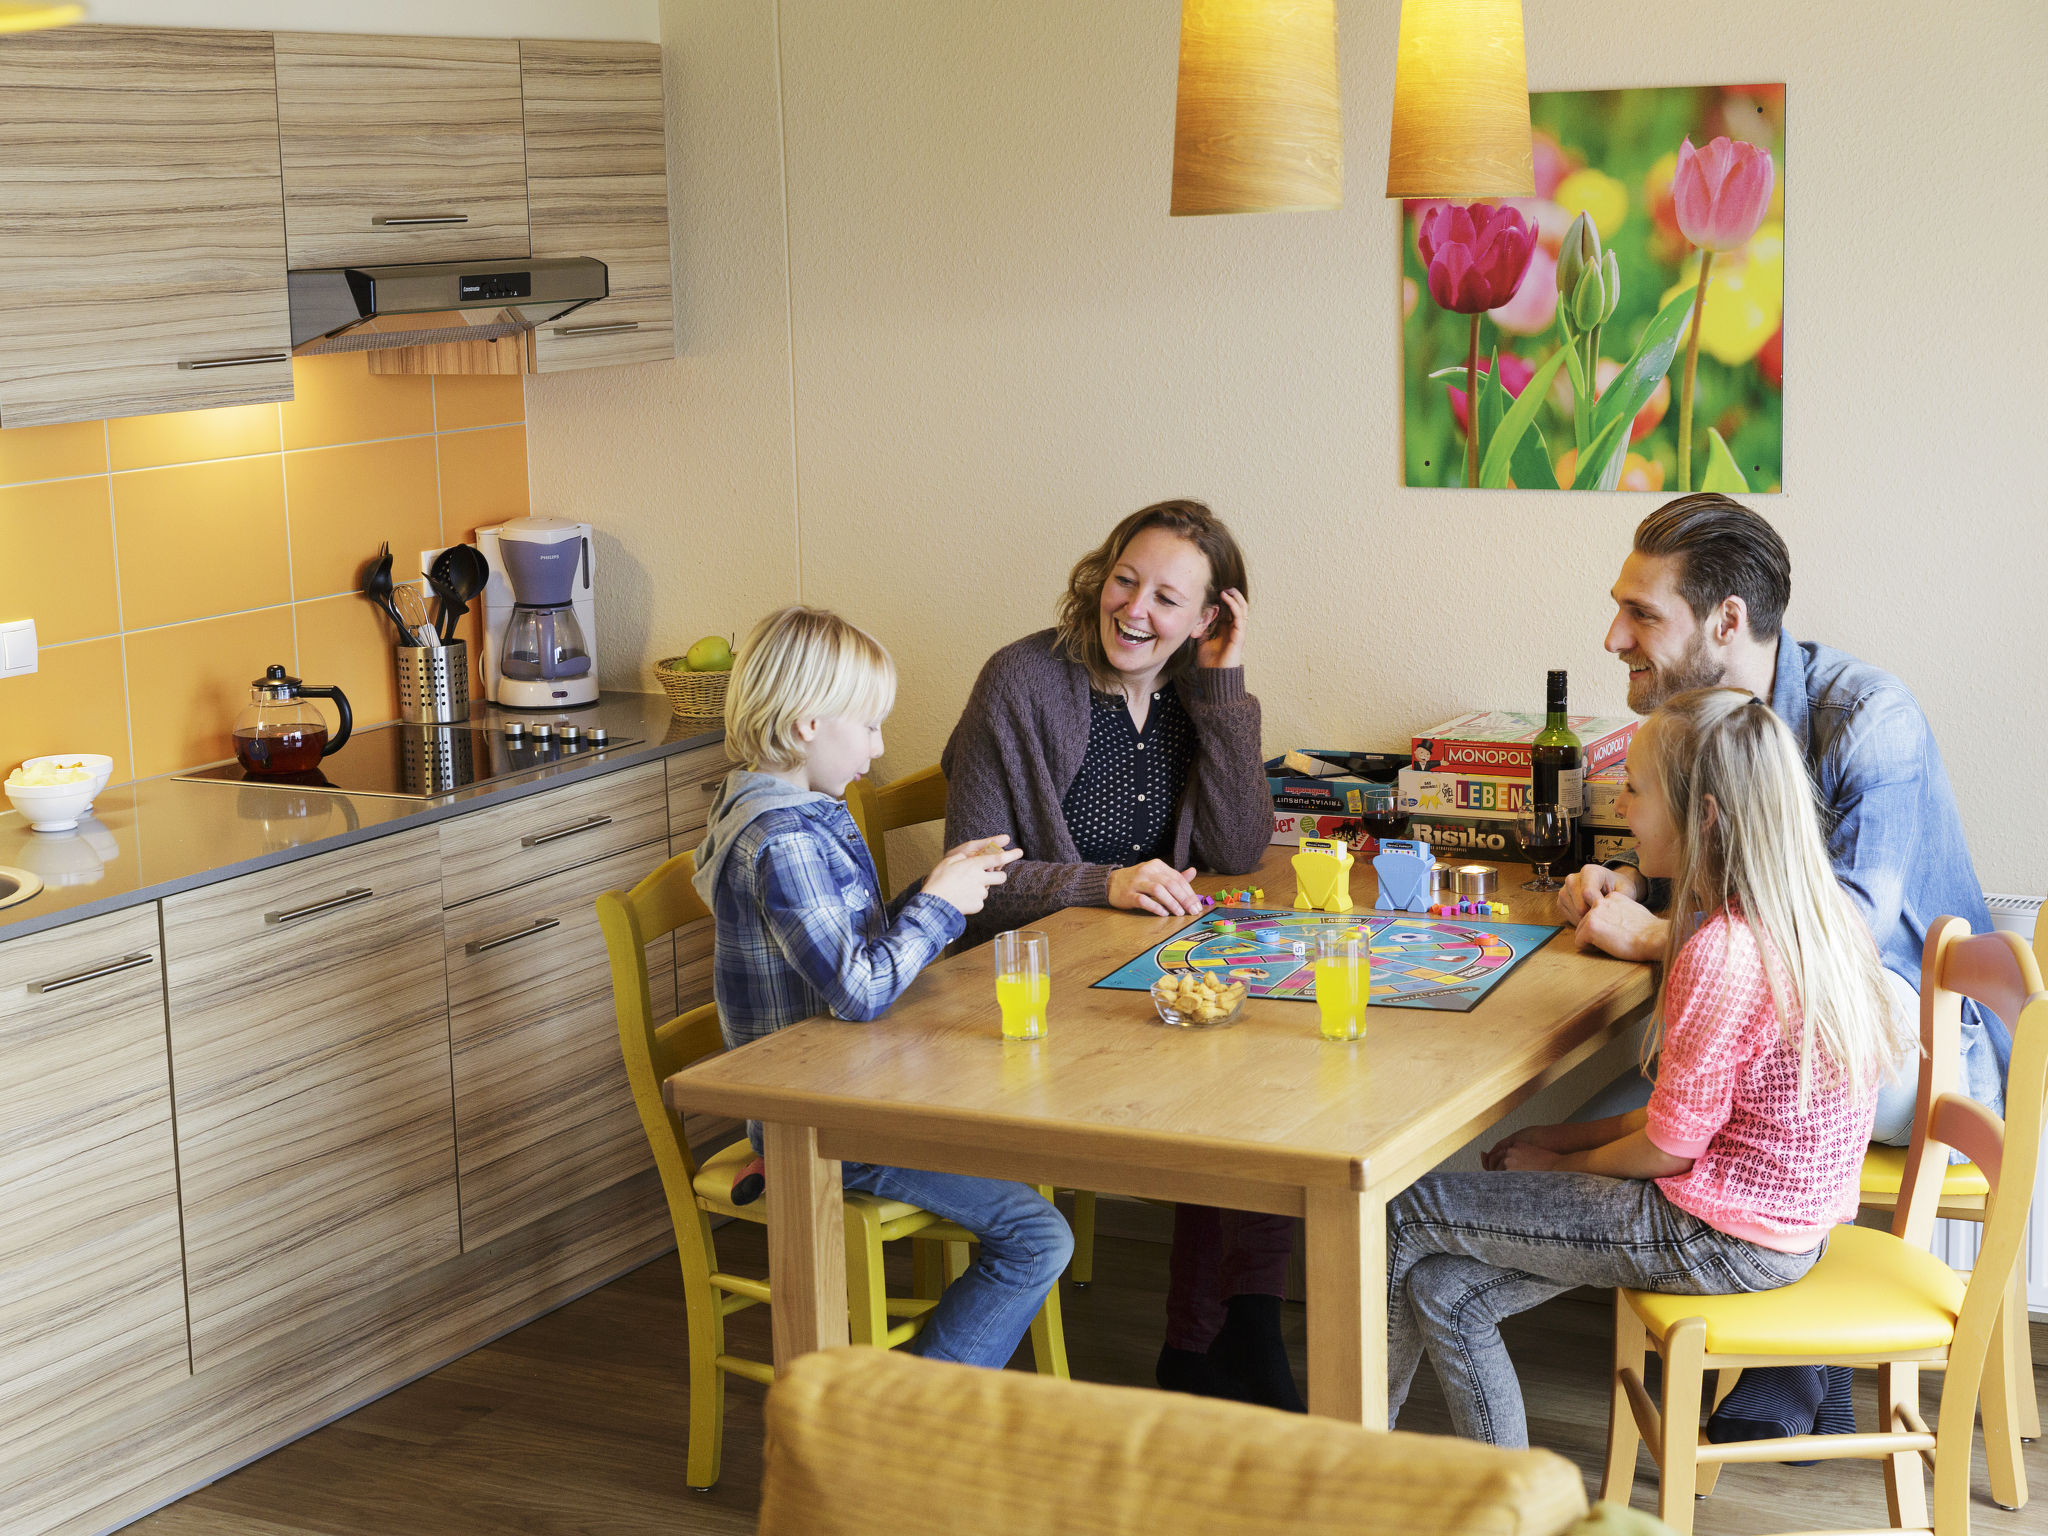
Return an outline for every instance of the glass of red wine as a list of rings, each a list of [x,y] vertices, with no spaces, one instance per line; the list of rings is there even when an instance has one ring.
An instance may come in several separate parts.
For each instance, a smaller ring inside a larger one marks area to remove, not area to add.
[[[1396,786],[1370,782],[1362,787],[1361,822],[1366,831],[1377,841],[1405,837],[1410,819],[1400,810]]]
[[[1572,843],[1575,820],[1568,808],[1556,805],[1530,804],[1515,820],[1525,856],[1533,866],[1536,878],[1523,884],[1522,889],[1530,891],[1554,891],[1562,888],[1549,874],[1550,865],[1568,854]]]

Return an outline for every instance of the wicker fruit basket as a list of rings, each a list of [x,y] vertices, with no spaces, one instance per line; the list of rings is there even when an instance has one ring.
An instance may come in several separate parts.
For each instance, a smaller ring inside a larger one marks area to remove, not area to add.
[[[722,721],[728,684],[731,675],[729,671],[699,672],[687,670],[681,656],[658,660],[655,669],[674,714],[685,719]]]

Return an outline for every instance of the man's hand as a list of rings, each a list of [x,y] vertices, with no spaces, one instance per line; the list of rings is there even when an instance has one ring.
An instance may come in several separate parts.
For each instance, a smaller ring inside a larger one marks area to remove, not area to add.
[[[1658,917],[1629,896],[1611,894],[1600,897],[1579,920],[1574,940],[1580,950],[1595,949],[1620,959],[1640,961],[1660,961],[1664,956],[1669,935],[1669,920]]]
[[[1609,895],[1619,895],[1641,902],[1647,894],[1647,882],[1631,867],[1612,868],[1592,863],[1566,877],[1557,896],[1558,911],[1569,921],[1577,925],[1600,899]]]

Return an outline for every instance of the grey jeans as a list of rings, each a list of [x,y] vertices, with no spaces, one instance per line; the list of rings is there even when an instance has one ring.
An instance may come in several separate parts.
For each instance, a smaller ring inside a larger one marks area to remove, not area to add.
[[[1824,1243],[1802,1254],[1784,1254],[1723,1233],[1669,1202],[1653,1182],[1560,1172],[1485,1172],[1426,1175],[1388,1207],[1389,1340],[1388,1345],[1389,1425],[1395,1424],[1425,1349],[1444,1387],[1458,1435],[1508,1447],[1527,1447],[1527,1428],[1519,1383],[1500,1336],[1499,1322],[1578,1286],[1621,1286],[1678,1294],[1727,1294],[1775,1289],[1801,1277],[1820,1256]]]

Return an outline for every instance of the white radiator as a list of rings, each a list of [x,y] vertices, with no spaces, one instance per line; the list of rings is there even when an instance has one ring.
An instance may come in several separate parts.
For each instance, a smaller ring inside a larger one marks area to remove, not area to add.
[[[2024,1256],[2029,1312],[2048,1321],[2048,1147],[2044,1147],[2036,1178]],[[1964,1270],[1974,1266],[1982,1227],[1972,1222],[1942,1221],[1937,1224],[1932,1250],[1953,1267]],[[2042,898],[1985,893],[1994,927],[2013,932],[2024,939],[2033,940]]]

